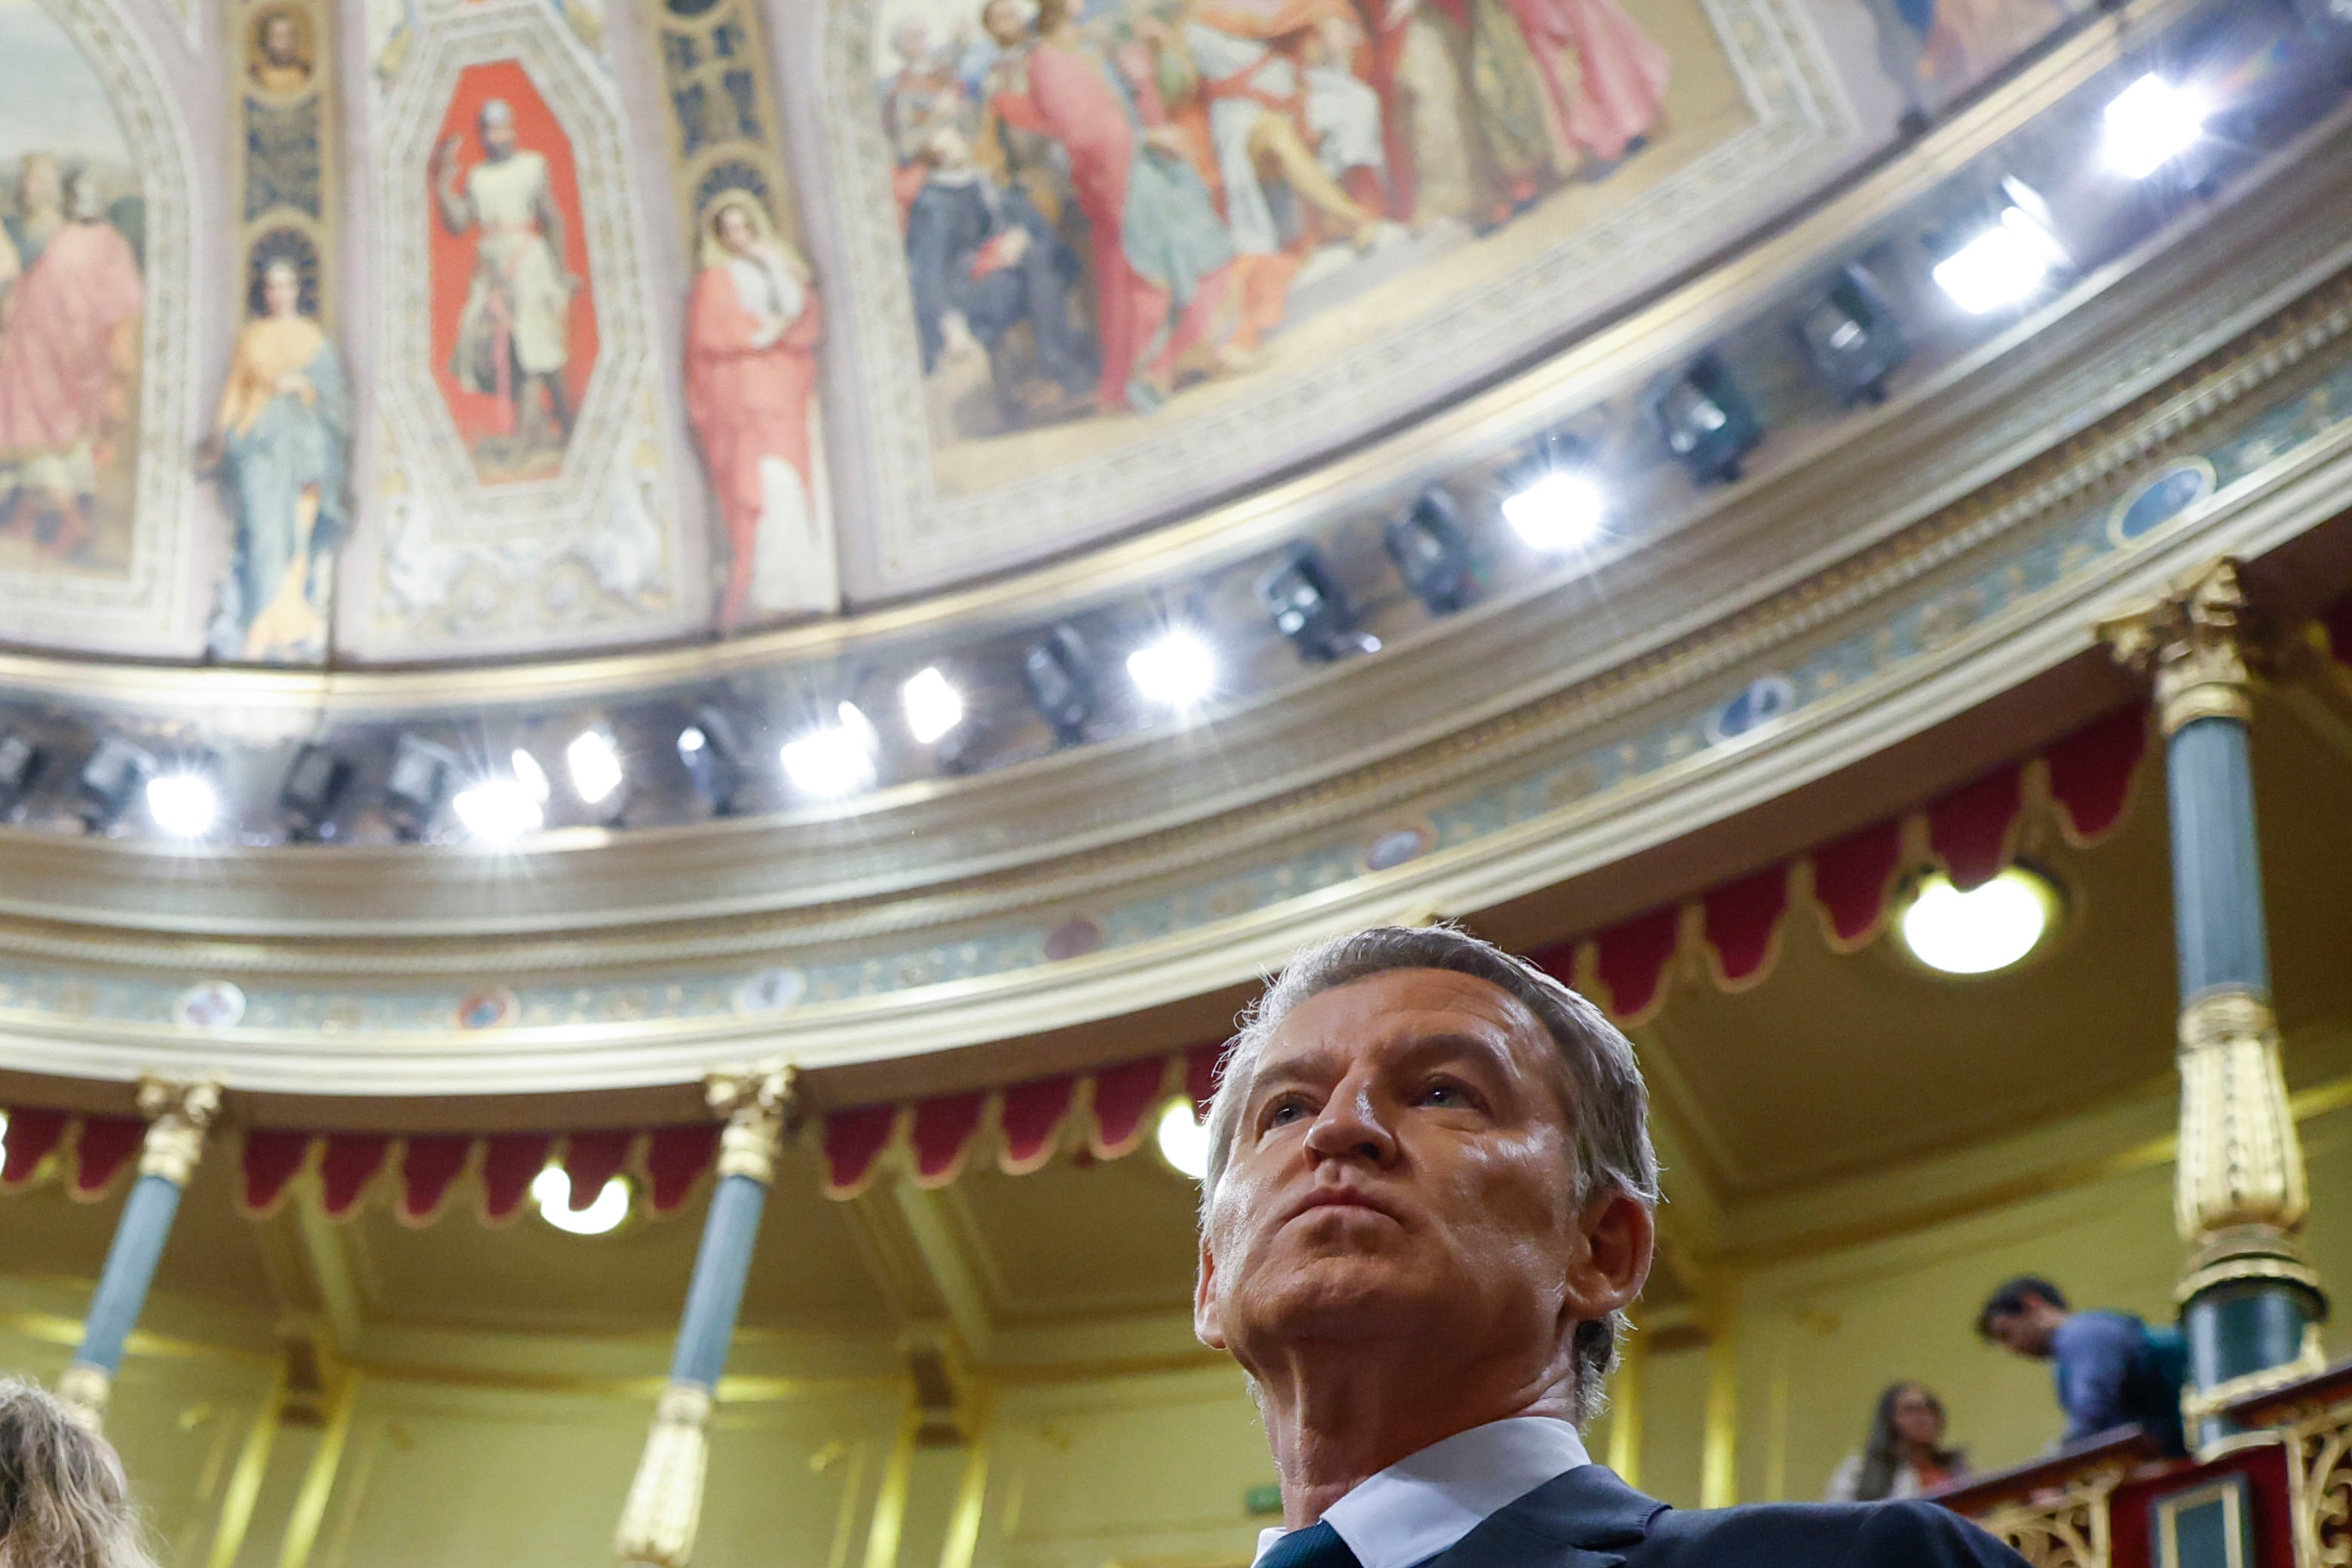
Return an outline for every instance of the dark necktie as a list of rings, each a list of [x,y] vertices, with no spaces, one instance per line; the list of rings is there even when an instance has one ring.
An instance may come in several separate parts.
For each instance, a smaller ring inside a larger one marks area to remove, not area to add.
[[[1318,1521],[1313,1525],[1286,1533],[1255,1563],[1254,1568],[1362,1568],[1359,1558],[1328,1522]]]

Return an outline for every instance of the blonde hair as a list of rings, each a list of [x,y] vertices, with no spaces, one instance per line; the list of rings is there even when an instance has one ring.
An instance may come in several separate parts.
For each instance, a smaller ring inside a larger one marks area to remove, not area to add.
[[[0,1568],[156,1568],[120,1460],[104,1438],[77,1424],[64,1403],[32,1383],[0,1378]]]

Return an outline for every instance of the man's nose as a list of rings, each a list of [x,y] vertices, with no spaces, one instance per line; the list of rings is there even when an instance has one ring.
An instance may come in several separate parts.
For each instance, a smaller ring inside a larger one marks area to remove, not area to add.
[[[1370,1085],[1342,1084],[1325,1104],[1307,1132],[1307,1147],[1317,1159],[1356,1159],[1384,1166],[1395,1157],[1395,1137],[1373,1101]]]

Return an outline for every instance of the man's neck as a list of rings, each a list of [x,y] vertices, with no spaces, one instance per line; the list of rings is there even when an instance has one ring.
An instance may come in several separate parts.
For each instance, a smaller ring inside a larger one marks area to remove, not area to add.
[[[1278,1365],[1255,1368],[1264,1418],[1283,1489],[1286,1527],[1297,1529],[1318,1520],[1334,1503],[1374,1475],[1432,1445],[1491,1422],[1522,1416],[1575,1417],[1573,1370],[1564,1363],[1528,1377],[1523,1369],[1432,1363],[1425,1346],[1377,1347],[1353,1341],[1286,1346]]]

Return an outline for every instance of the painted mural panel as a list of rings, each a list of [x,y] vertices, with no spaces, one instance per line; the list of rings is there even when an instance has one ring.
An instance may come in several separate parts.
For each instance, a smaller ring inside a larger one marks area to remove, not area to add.
[[[577,173],[569,139],[520,63],[509,60],[474,66],[462,72],[444,114],[430,170],[435,223],[430,247],[433,350],[439,391],[480,479],[488,484],[545,479],[558,471],[597,356],[597,326]]]
[[[0,0],[0,572],[121,576],[131,560],[147,289],[141,250],[145,216],[142,183],[129,142],[97,72],[59,22],[33,0]]]

